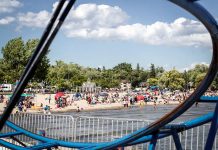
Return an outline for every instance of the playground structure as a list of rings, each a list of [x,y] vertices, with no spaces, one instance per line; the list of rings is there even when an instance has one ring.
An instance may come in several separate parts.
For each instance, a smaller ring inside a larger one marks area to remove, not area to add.
[[[33,75],[37,65],[44,54],[47,52],[48,48],[58,31],[75,1],[73,0],[68,1],[67,5],[64,9],[63,7],[66,0],[61,0],[52,17],[33,55],[29,61],[17,87],[15,90],[10,102],[0,119],[0,131],[6,125],[15,131],[6,133],[0,134],[0,138],[4,138],[9,137],[16,140],[15,136],[23,134],[38,141],[38,144],[29,146],[19,146],[1,139],[0,144],[11,149],[50,149],[57,146],[84,149],[115,149],[118,147],[123,147],[148,142],[150,142],[149,149],[154,150],[156,145],[157,140],[168,136],[172,136],[175,143],[176,149],[183,149],[178,133],[191,128],[210,122],[211,124],[207,140],[205,144],[205,149],[208,150],[212,149],[218,126],[218,97],[212,97],[202,96],[212,82],[218,71],[218,27],[217,23],[210,13],[206,10],[195,0],[168,0],[174,3],[188,11],[201,21],[210,34],[212,40],[213,50],[213,54],[211,63],[208,72],[202,82],[190,96],[181,104],[160,119],[132,133],[110,142],[91,143],[89,142],[68,142],[44,137],[33,133],[22,128],[11,122],[7,121],[12,111],[29,80],[30,80]],[[190,121],[186,121],[180,124],[169,124],[174,120],[181,115],[193,105],[196,101],[200,103],[216,103],[215,111]]]

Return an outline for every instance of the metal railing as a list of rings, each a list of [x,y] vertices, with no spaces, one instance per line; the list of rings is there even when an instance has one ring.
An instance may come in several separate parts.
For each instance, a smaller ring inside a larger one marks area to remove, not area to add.
[[[149,124],[149,121],[144,120],[128,119],[122,119],[108,118],[88,117],[78,117],[76,118],[75,119],[75,128],[74,137],[74,141],[79,142],[102,142],[111,141],[131,133],[136,130]]]
[[[151,121],[147,120],[125,119],[106,118],[90,117],[79,117],[75,118],[75,124],[74,141],[79,142],[104,142],[111,141],[131,133],[151,123]],[[179,133],[180,140],[184,150],[203,150],[205,145],[210,126],[210,124],[204,124],[206,125],[198,126],[198,127],[187,130],[181,133]],[[158,140],[156,148],[156,150],[174,150],[176,149],[172,136],[170,136],[165,138]],[[148,149],[149,143],[145,143],[143,144],[139,144],[134,146],[130,146],[124,149],[144,150]],[[214,150],[218,149],[217,143],[218,139],[218,137],[216,137],[215,143],[213,148]]]
[[[133,132],[149,124],[151,121],[131,119],[100,118],[98,117],[83,117],[79,116],[75,117],[68,115],[55,115],[33,114],[26,113],[22,114],[15,114],[11,115],[10,120],[16,124],[34,133],[39,133],[38,130],[45,130],[45,136],[51,138],[67,141],[82,142],[104,142],[111,141],[124,136]],[[184,150],[199,150],[204,149],[204,147],[209,130],[210,124],[205,124],[205,125],[190,129],[183,132],[179,134],[180,139]],[[158,150],[176,150],[173,140],[171,136],[158,140],[156,148]],[[127,150],[131,149],[136,150],[144,150],[148,149],[149,143],[146,143],[133,146],[126,147]],[[37,142],[25,136],[21,135],[16,137],[26,144],[33,144]],[[217,142],[218,139],[217,136],[213,148],[214,150],[218,149]],[[9,132],[12,130],[4,126],[3,132]]]
[[[36,114],[24,113],[21,113],[17,114],[12,114],[9,119],[11,121],[17,125],[31,132],[39,134],[40,132],[38,131],[44,131],[46,137],[57,139],[67,141],[73,141],[72,133],[74,132],[74,119],[72,116],[68,115],[56,115]],[[35,141],[32,139],[23,135],[16,136],[16,137],[23,142],[28,143],[33,143],[33,145]],[[2,131],[4,133],[8,132],[12,132],[12,130],[6,126],[5,126]]]

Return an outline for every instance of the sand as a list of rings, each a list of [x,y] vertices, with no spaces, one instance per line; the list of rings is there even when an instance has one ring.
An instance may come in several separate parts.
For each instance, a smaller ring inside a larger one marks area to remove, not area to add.
[[[43,107],[46,105],[50,106],[51,110],[50,109],[51,113],[56,112],[54,113],[61,112],[73,112],[78,110],[78,106],[80,110],[81,111],[91,111],[95,110],[112,109],[120,109],[124,108],[122,102],[110,103],[91,104],[88,104],[87,101],[83,100],[75,101],[70,105],[66,107],[62,108],[57,108],[55,104],[55,100],[54,98],[55,94],[51,94],[51,100],[49,105],[48,97],[49,99],[49,94],[36,94],[33,100],[32,101],[35,105],[34,107],[27,109],[27,112],[32,112],[30,113],[38,112],[36,113],[43,112],[43,108],[39,105],[43,104]],[[135,103],[135,106],[144,107],[142,106],[149,105],[154,105],[154,103],[152,102],[148,102],[147,104],[143,103]],[[5,103],[0,103],[0,112],[2,112],[6,106]],[[179,104],[179,102],[175,101],[169,101],[169,104]],[[163,105],[164,103],[165,102],[161,101],[156,104],[158,105]],[[17,111],[16,107],[13,112],[15,113]],[[69,94],[69,98],[71,99],[71,97]]]

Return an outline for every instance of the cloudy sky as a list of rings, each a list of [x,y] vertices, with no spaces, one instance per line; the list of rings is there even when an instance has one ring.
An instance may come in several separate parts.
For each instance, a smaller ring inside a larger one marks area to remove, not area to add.
[[[110,68],[121,62],[126,62],[130,63],[135,67],[138,62],[142,67],[147,68],[152,62],[157,66],[162,66],[166,69],[171,69],[175,67],[180,70],[187,69],[199,63],[209,64],[211,59],[211,43],[210,38],[206,30],[198,20],[177,6],[165,0],[145,0],[140,0],[136,1],[128,0],[77,0],[67,19],[55,39],[51,46],[52,50],[48,56],[53,64],[56,60],[62,60],[69,62],[77,63],[84,66],[97,67],[103,66]],[[58,0],[0,0],[0,46],[3,47],[7,41],[13,38],[21,36],[25,40],[32,38],[40,38],[46,25],[58,3]],[[218,18],[217,4],[216,0],[203,0],[199,2],[206,7],[212,14],[216,18]]]

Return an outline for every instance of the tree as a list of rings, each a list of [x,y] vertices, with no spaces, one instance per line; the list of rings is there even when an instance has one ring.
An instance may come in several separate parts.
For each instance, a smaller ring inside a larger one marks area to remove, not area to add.
[[[168,88],[174,90],[179,90],[177,89],[181,90],[183,89],[185,82],[185,81],[182,76],[183,75],[176,70],[174,69],[170,71],[168,71],[163,73],[159,80],[160,86],[163,88]]]
[[[199,75],[198,73],[195,79],[195,83],[194,81],[195,84],[195,88],[196,87],[200,84],[204,77],[205,77],[206,73],[200,73]]]
[[[132,70],[132,65],[128,63],[121,63],[119,64],[113,68],[113,70],[118,71],[122,70],[130,73]]]
[[[150,68],[149,77],[151,78],[155,78],[156,76],[156,72],[155,65],[153,64],[151,64]]]
[[[155,73],[156,77],[160,77],[164,72],[165,71],[163,67],[156,67],[155,69]]]
[[[193,82],[193,86],[196,87],[199,83],[199,79],[197,79],[197,77],[200,78],[198,77],[200,73],[201,74],[202,74],[207,72],[208,70],[208,66],[204,64],[197,64],[195,67],[187,72],[189,77],[190,77],[190,81]]]
[[[67,64],[66,64],[62,61],[56,61],[56,64],[55,65],[50,67],[49,70],[49,72],[47,76],[47,81],[49,81],[50,85],[55,86],[56,86],[60,89],[63,88],[67,88],[65,81],[65,79],[67,72]]]
[[[190,79],[189,75],[186,70],[185,70],[182,75],[183,78],[185,82],[184,87],[186,90],[190,87],[188,87],[189,85]]]
[[[132,66],[131,64],[125,63],[121,63],[119,64],[113,68],[113,70],[116,74],[118,79],[121,80],[126,80],[130,81],[131,80]]]
[[[138,73],[140,71],[140,67],[139,63],[137,63],[136,70]]]
[[[140,70],[138,70],[138,67],[137,69],[132,71],[131,78],[131,85],[134,87],[140,86],[139,85],[141,81],[140,76]]]
[[[153,86],[158,85],[158,79],[156,78],[149,78],[147,81],[147,83],[150,85],[148,86]]]
[[[49,60],[46,54],[41,60],[39,64],[40,65],[38,65],[32,80],[34,81],[41,82],[45,80],[46,80],[46,78],[50,64],[49,65]],[[38,39],[32,39],[27,41],[24,48],[26,52],[26,61],[27,63],[29,59],[32,55],[35,50],[37,45],[38,45],[39,41]]]
[[[2,51],[1,51],[3,55],[2,64],[2,69],[4,73],[4,81],[5,79],[8,83],[12,83],[16,81],[20,77],[25,65],[26,65],[26,52],[24,48],[24,43],[21,37],[17,38],[16,38],[9,41],[7,43],[2,49]]]
[[[88,71],[77,64],[72,64],[74,63],[67,64],[62,61],[56,61],[56,64],[49,67],[48,75],[47,76],[47,80],[50,84],[51,86],[55,86],[59,89],[70,89],[77,86],[81,86],[83,82],[87,81],[87,75],[86,72]]]
[[[133,70],[131,76],[131,83],[132,87],[136,87],[140,86],[141,81],[142,82],[146,82],[148,78],[148,71],[144,71],[142,67],[141,69],[138,63],[136,69]]]
[[[2,58],[0,67],[2,71],[0,74],[2,73],[3,79],[9,83],[13,83],[20,78],[21,75],[29,59],[36,47],[39,41],[38,39],[28,40],[25,44],[21,37],[17,38],[16,38],[9,41],[7,43],[2,49],[3,58]],[[33,78],[32,81],[35,81],[33,80],[40,82],[46,79],[46,75],[48,71],[49,64],[49,60],[46,55],[42,58],[42,60],[38,66]]]
[[[3,83],[5,79],[4,78],[5,74],[4,70],[6,70],[2,68],[4,68],[3,59],[0,59],[0,83]]]

